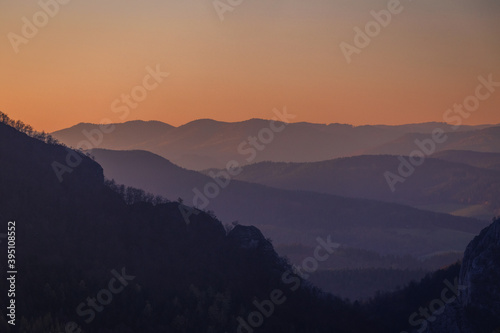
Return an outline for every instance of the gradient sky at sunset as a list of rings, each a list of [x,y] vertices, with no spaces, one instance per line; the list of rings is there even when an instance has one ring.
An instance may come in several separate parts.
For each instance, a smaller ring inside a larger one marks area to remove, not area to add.
[[[79,122],[99,122],[105,118],[118,122],[137,119],[160,120],[176,126],[202,117],[228,121],[273,117],[272,109],[285,107],[297,116],[296,121],[361,124],[396,124],[442,120],[443,113],[455,103],[460,103],[475,90],[478,76],[491,74],[500,82],[500,0],[402,0],[403,11],[348,65],[339,47],[340,42],[353,43],[355,25],[361,27],[371,20],[370,11],[385,9],[388,1],[370,0],[245,0],[221,21],[211,0],[73,0],[61,7],[59,13],[15,54],[7,35],[11,32],[21,35],[22,16],[30,18],[40,9],[38,1],[0,1],[0,110],[41,130],[51,131],[71,126]],[[123,120],[110,110],[112,102],[142,82],[147,67],[158,65],[171,75]],[[469,124],[500,123],[500,88],[495,95],[482,104],[480,109],[465,121]]]

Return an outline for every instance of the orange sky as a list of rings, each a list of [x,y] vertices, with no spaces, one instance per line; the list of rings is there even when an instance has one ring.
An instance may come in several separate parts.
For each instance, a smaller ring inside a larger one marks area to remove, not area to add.
[[[22,36],[23,17],[31,18],[41,9],[36,1],[23,2],[6,0],[0,3],[0,74],[0,110],[41,130],[52,131],[83,122],[98,122],[106,118],[116,122],[138,119],[163,121],[176,126],[201,117],[233,122],[251,118],[272,118],[272,109],[285,107],[297,116],[296,121],[361,124],[394,124],[442,120],[445,110],[474,92],[478,76],[492,74],[500,82],[500,6],[497,0],[438,0],[401,1],[404,11],[394,18],[349,65],[339,47],[340,42],[353,43],[355,26],[362,27],[371,20],[370,11],[387,9],[387,1],[315,0],[248,0],[224,15],[225,21],[220,20],[211,0],[174,1],[170,0],[103,0],[69,1],[25,44],[19,45],[19,53],[15,52],[7,34],[12,33]],[[148,66],[154,68],[157,64],[170,75],[123,119],[111,107],[113,101],[142,83]],[[500,123],[500,89],[465,122],[469,124]]]

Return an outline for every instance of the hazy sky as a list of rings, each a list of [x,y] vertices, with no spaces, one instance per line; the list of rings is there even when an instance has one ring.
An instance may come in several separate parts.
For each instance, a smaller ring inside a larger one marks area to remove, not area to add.
[[[0,7],[0,110],[41,130],[51,131],[83,122],[99,122],[105,118],[118,122],[137,119],[157,119],[177,126],[201,117],[234,122],[251,118],[272,118],[272,109],[285,107],[297,116],[296,121],[361,124],[394,124],[442,120],[443,113],[455,103],[460,103],[476,90],[478,76],[491,74],[500,82],[500,0],[401,0],[402,12],[393,16],[390,24],[383,28],[360,53],[353,55],[349,65],[339,45],[344,42],[354,45],[355,26],[362,27],[374,18],[369,13],[387,8],[387,1],[369,0],[244,0],[231,11],[224,12],[222,22],[211,0],[70,0],[44,27],[38,0],[1,0]],[[156,68],[171,74],[156,87],[153,80],[147,81],[151,91],[125,118],[112,111],[123,105],[120,101],[112,108],[112,103],[143,83],[147,67]],[[500,123],[500,88],[465,123]],[[23,37],[23,16],[33,23],[33,14],[39,21],[38,32],[20,44],[16,53],[9,38],[9,32]]]

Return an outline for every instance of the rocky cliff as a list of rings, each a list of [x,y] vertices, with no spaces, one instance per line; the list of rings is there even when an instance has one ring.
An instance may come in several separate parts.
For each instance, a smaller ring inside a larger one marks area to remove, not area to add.
[[[436,320],[428,325],[426,333],[487,333],[500,331],[500,217],[481,232],[468,246],[465,253],[458,281],[459,286],[462,290],[457,300],[447,306],[443,314],[436,316]]]

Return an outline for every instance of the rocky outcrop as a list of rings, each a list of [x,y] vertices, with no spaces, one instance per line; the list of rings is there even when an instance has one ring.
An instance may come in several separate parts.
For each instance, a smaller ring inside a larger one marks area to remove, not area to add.
[[[269,254],[273,256],[277,254],[276,253],[272,245],[263,235],[261,231],[257,228],[253,226],[248,226],[236,225],[231,231],[228,235],[228,240],[233,241],[237,244],[239,248],[250,250],[257,250]]]
[[[499,331],[500,325],[500,219],[496,219],[493,224],[483,230],[468,246],[465,253],[458,282],[464,289],[456,301],[448,306],[443,314],[437,317],[436,321],[429,324],[426,333],[490,333]]]

